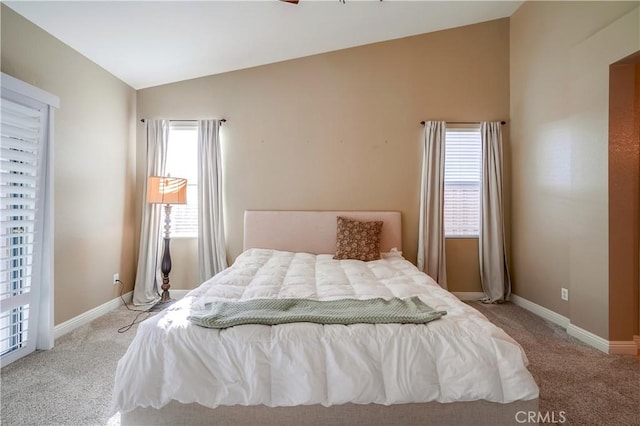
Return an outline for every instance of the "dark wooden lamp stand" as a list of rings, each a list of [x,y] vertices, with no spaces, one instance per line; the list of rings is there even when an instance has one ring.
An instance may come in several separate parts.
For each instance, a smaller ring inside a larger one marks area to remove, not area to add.
[[[162,291],[160,303],[166,303],[171,301],[169,290],[170,289],[169,274],[172,268],[170,253],[170,222],[171,204],[165,204],[164,208],[165,210],[165,216],[164,227],[165,231],[164,240],[164,251],[161,265],[162,279],[162,285],[161,287]]]

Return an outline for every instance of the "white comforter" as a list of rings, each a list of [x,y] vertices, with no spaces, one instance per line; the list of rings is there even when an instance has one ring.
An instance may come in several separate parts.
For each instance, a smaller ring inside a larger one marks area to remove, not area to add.
[[[504,403],[538,398],[538,388],[526,367],[527,359],[519,344],[475,310],[461,302],[400,256],[369,262],[332,260],[332,256],[252,249],[239,256],[234,265],[201,285],[167,310],[141,323],[134,341],[117,366],[112,411],[126,412],[139,407],[161,408],[173,399],[183,403],[196,403],[213,408],[220,405],[248,405],[285,406],[315,404],[327,406],[349,402],[361,404],[392,404],[433,401],[443,402],[485,400]],[[252,298],[285,298],[300,297],[323,300],[346,298],[407,297],[416,295],[435,310],[447,310],[447,315],[436,321],[419,325],[325,325],[298,323],[274,326],[246,325],[220,330],[208,329],[193,325],[186,319],[191,310],[202,309],[206,302],[217,300],[244,300]]]

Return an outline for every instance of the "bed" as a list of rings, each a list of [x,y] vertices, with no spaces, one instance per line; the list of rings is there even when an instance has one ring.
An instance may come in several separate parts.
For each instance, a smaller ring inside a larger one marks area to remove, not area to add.
[[[246,211],[245,218],[244,250],[232,266],[192,291],[168,309],[140,324],[135,339],[117,366],[112,411],[121,413],[121,424],[129,424],[312,425],[515,424],[517,413],[538,410],[538,389],[528,369],[526,356],[518,343],[476,311],[453,296],[401,256],[401,214],[397,212],[354,212]],[[254,324],[218,329],[199,327],[188,319],[207,308],[211,302],[239,302],[263,299],[295,298],[318,300],[417,298],[445,316],[425,324],[375,324],[327,325],[299,322],[271,326]],[[336,218],[365,223],[382,222],[379,242],[380,260],[333,260],[336,249]]]

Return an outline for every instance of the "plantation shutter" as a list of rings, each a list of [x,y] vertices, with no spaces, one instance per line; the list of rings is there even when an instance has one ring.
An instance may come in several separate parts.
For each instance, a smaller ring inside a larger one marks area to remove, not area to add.
[[[2,253],[0,264],[0,344],[1,362],[3,366],[35,350],[38,336],[41,285],[44,276],[50,281],[50,271],[45,269],[43,265],[51,266],[51,253],[44,254],[45,247],[49,248],[50,237],[45,239],[45,231],[49,231],[50,224],[44,224],[51,204],[45,199],[48,192],[45,178],[48,172],[48,153],[50,106],[33,98],[6,88],[4,83],[10,77],[3,75],[0,125],[1,143],[0,170],[1,174],[0,189],[0,249]],[[23,83],[28,88],[36,89]]]
[[[482,148],[479,128],[447,128],[446,132],[445,153],[445,173],[444,219],[445,237],[478,237],[480,220],[480,189]]]

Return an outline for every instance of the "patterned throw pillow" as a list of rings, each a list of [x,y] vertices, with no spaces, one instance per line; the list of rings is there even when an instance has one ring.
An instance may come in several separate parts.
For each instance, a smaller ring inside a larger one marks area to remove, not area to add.
[[[352,259],[366,261],[376,260],[380,259],[380,237],[383,221],[375,221],[365,222],[339,217],[337,219],[337,238],[336,253],[333,259]]]

